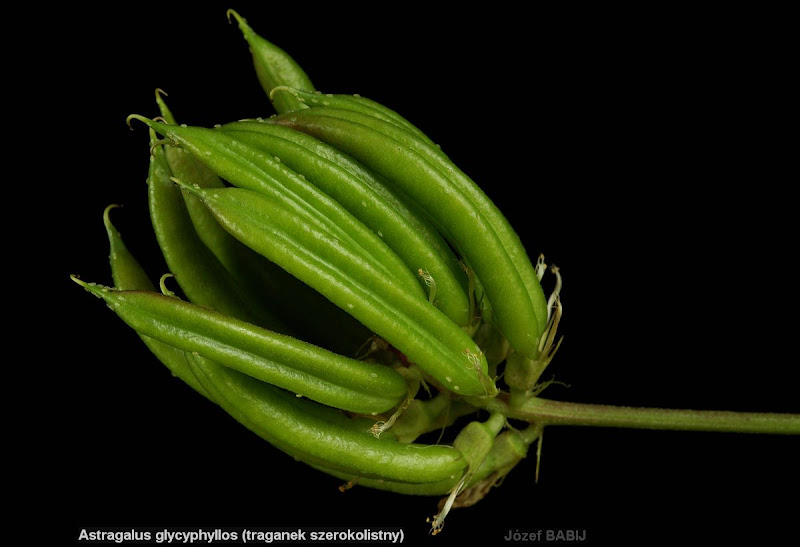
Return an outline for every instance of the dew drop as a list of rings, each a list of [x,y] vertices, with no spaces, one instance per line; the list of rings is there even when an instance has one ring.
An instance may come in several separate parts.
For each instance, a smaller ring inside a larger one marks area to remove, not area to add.
[[[377,373],[373,372],[369,375],[373,378],[376,378],[377,377]]]
[[[354,305],[349,303],[348,306],[348,308],[353,309],[354,307]]]
[[[460,391],[460,387],[456,385],[455,387],[454,385],[454,390],[458,391],[459,389]]]
[[[334,95],[329,93],[325,95],[326,97],[333,98]]]
[[[357,93],[353,95],[353,96],[357,98],[361,98],[361,95]]]
[[[315,104],[319,103],[319,100],[315,98],[312,98],[312,103],[316,103]]]
[[[207,156],[211,156],[212,154],[212,152],[210,151],[205,151],[205,155]]]
[[[382,239],[383,235],[382,231],[380,231],[379,229],[378,233],[379,237],[381,237]]]
[[[321,103],[325,106],[329,106],[330,104],[330,102],[328,101],[324,101]]]
[[[362,201],[362,206],[366,207],[367,206],[367,202],[363,200]]]
[[[298,398],[302,398],[303,395],[299,393],[297,393],[296,396]]]
[[[449,377],[446,377],[447,382],[452,382],[452,381],[451,377],[447,376]]]
[[[181,127],[185,128],[188,126],[185,124],[180,124]]]
[[[213,195],[214,198],[218,198],[220,197],[219,194],[216,193],[214,194]]]

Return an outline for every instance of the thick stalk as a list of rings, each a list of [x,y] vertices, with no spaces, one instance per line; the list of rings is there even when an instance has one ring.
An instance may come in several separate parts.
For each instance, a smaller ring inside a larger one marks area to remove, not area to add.
[[[473,401],[491,412],[500,412],[509,418],[535,423],[541,426],[562,425],[692,431],[704,431],[800,435],[800,414],[677,409],[628,407],[605,405],[564,402],[534,397],[516,407],[508,405],[508,394],[503,394],[490,401]]]

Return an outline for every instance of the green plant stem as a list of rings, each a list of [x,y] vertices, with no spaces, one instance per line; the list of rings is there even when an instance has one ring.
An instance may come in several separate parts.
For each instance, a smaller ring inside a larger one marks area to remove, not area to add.
[[[522,420],[542,426],[561,425],[650,429],[661,430],[704,431],[798,435],[800,431],[800,414],[674,409],[629,407],[556,401],[537,397],[532,397],[518,406],[512,407],[508,401],[508,395],[504,393],[484,403],[473,402],[491,412],[500,412],[510,419]]]

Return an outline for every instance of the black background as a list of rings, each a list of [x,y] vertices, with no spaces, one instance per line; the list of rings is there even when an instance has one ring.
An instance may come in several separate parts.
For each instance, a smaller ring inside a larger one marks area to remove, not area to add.
[[[273,112],[255,77],[244,39],[224,15],[228,6],[237,9],[259,33],[290,52],[323,92],[358,93],[389,105],[423,129],[492,197],[517,229],[532,256],[542,253],[563,272],[564,343],[549,372],[570,387],[552,386],[546,393],[550,398],[622,405],[788,412],[800,412],[796,386],[795,198],[787,191],[798,177],[784,172],[795,105],[790,100],[779,15],[741,13],[538,11],[525,15],[501,4],[450,11],[405,3],[381,12],[370,6],[203,3],[203,7],[143,2],[49,13],[23,83],[38,100],[39,110],[29,114],[43,132],[55,130],[60,147],[32,147],[31,173],[47,170],[38,198],[49,210],[47,265],[40,268],[60,338],[51,344],[52,334],[31,342],[56,365],[45,368],[46,384],[61,394],[28,431],[49,464],[35,513],[58,519],[59,544],[70,544],[82,527],[266,527],[283,526],[402,527],[411,544],[451,544],[471,538],[500,546],[509,530],[585,529],[591,545],[745,539],[778,546],[797,539],[798,442],[790,437],[553,427],[546,430],[538,485],[530,457],[478,506],[453,511],[441,536],[428,537],[425,518],[435,513],[435,499],[410,498],[358,488],[340,494],[339,483],[279,453],[171,377],[121,321],[67,278],[73,272],[92,282],[110,283],[102,210],[111,202],[125,205],[114,218],[128,244],[156,278],[166,270],[150,230],[146,203],[147,131],[124,124],[127,114],[155,115],[154,89],[162,87],[179,122],[205,126]]]

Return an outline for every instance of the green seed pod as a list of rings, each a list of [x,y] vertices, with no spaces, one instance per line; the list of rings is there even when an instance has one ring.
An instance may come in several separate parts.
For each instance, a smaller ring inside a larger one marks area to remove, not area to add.
[[[233,16],[237,21],[246,41],[250,48],[257,77],[264,91],[269,95],[276,86],[286,85],[306,91],[313,91],[314,87],[308,76],[298,63],[283,50],[255,33],[243,18],[233,10],[228,10],[228,17]],[[277,112],[281,113],[304,108],[304,104],[291,96],[285,96],[272,101]]]
[[[111,222],[109,213],[113,206],[108,206],[104,212],[103,218],[109,241],[110,251],[109,259],[114,287],[121,290],[155,291],[155,287],[138,261],[128,249],[119,233]],[[140,338],[155,356],[169,369],[172,374],[185,382],[193,389],[207,398],[213,400],[209,394],[199,383],[189,369],[184,352],[157,340],[140,334]]]
[[[171,182],[172,174],[162,147],[155,145],[155,134],[151,131],[151,157],[148,175],[148,200],[152,224],[158,243],[168,267],[188,299],[192,302],[211,308],[228,315],[281,332],[287,332],[287,327],[270,309],[257,300],[247,299],[238,283],[200,239],[188,213],[181,190]]]
[[[322,94],[318,92],[309,92],[287,86],[277,86],[270,92],[270,97],[273,102],[287,99],[280,96],[288,94],[308,107],[314,108],[324,106],[333,108],[358,112],[392,124],[397,127],[412,133],[432,146],[436,147],[435,143],[425,134],[401,115],[378,102],[357,95],[337,94]]]
[[[410,272],[400,258],[379,237],[336,202],[287,167],[277,158],[269,155],[223,132],[201,127],[177,126],[162,124],[137,115],[131,115],[128,120],[137,119],[182,147],[222,178],[234,186],[255,191],[281,203],[283,207],[317,228],[337,238],[385,273],[384,278],[403,284],[408,291],[413,292],[424,298],[425,292],[418,282],[416,272]]]
[[[372,334],[369,330],[303,283],[243,244],[225,230],[198,197],[184,190],[183,195],[186,207],[198,237],[229,273],[238,286],[245,301],[250,302],[278,317],[287,326],[280,331],[347,356],[355,356],[358,350]],[[165,146],[163,152],[171,172],[178,179],[203,188],[224,188],[225,184],[215,173],[192,155],[179,147]],[[176,125],[175,118],[158,91],[156,97],[162,117],[172,125]]]
[[[407,292],[404,287],[390,282],[377,270],[339,241],[315,230],[300,218],[291,214],[281,205],[256,192],[237,188],[229,188],[216,191],[188,188],[202,198],[224,227],[244,243],[313,287],[402,352],[413,362],[451,391],[464,395],[495,396],[496,388],[486,375],[487,367],[485,359],[474,341],[461,329],[427,301]]]
[[[347,358],[312,345],[175,298],[150,292],[136,291],[120,291],[75,280],[89,292],[103,299],[118,316],[136,331],[187,352],[195,352],[221,364],[327,405],[361,414],[382,413],[392,408],[405,399],[407,393],[406,380],[393,370],[384,366]]]
[[[418,229],[423,219],[412,220],[412,216],[406,208],[399,209],[376,188],[379,183],[372,177],[357,176],[328,157],[333,156],[333,150],[321,150],[330,147],[312,137],[277,125],[255,122],[239,122],[222,126],[221,130],[271,155],[280,157],[282,162],[301,175],[309,182],[334,199],[381,238],[404,262],[410,272],[425,272],[428,277],[420,275],[420,283],[435,286],[434,304],[460,326],[467,327],[470,322],[468,296],[466,290],[466,277],[456,256],[438,234],[430,237]],[[429,293],[429,301],[434,293],[432,288]]]
[[[346,481],[346,486],[341,486],[340,491],[356,486],[362,486],[374,489],[392,492],[405,495],[424,496],[439,496],[447,494],[459,483],[461,475],[455,473],[443,480],[430,482],[413,482],[397,481],[380,478],[375,478],[333,469],[323,465],[309,464],[314,468],[327,474]]]
[[[422,207],[475,271],[492,303],[495,321],[514,349],[532,358],[538,357],[538,339],[546,325],[546,302],[537,277],[518,238],[496,207],[477,186],[454,166],[444,161],[441,154],[409,132],[367,115],[351,111],[321,107],[278,116],[267,121],[307,133],[351,155],[407,194]]]
[[[225,410],[244,425],[269,442],[306,462],[371,478],[413,483],[426,483],[454,480],[463,474],[465,463],[460,453],[451,446],[408,444],[385,438],[376,438],[363,426],[364,420],[353,421],[333,410],[319,405],[203,359],[191,358],[192,366],[208,388],[215,391]]]

